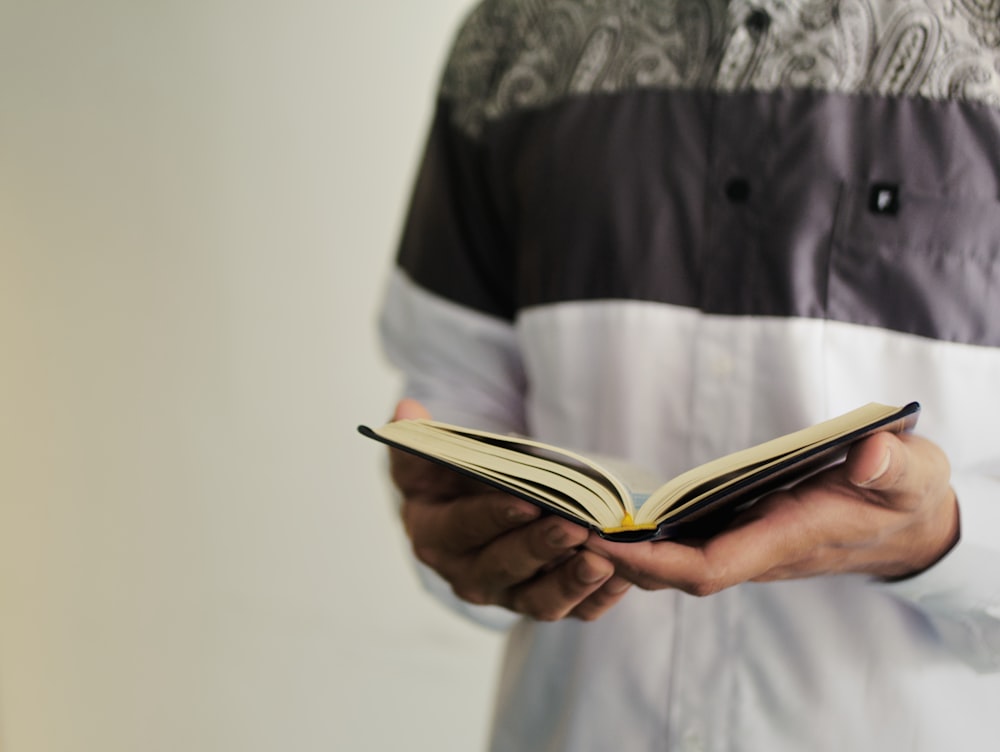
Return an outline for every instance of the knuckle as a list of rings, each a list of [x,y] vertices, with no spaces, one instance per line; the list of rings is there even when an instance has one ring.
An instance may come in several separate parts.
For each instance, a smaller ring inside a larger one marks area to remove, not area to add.
[[[459,512],[451,518],[454,525],[455,540],[467,541],[479,541],[482,537],[482,520],[477,514],[468,514],[469,509],[462,508],[455,511]]]
[[[537,621],[546,622],[554,622],[560,620],[564,614],[551,608],[535,608],[527,614]]]
[[[429,546],[413,545],[412,549],[415,556],[419,562],[433,569],[437,569],[440,564],[441,558],[437,550]]]
[[[532,549],[536,556],[543,558],[547,556],[551,556],[554,552],[559,553],[571,550],[585,542],[587,537],[587,531],[579,526],[560,519],[553,519],[547,524],[538,526],[532,542]]]
[[[514,596],[512,600],[511,609],[534,620],[542,622],[553,622],[562,618],[564,612],[557,608],[550,601],[533,598],[520,594]]]
[[[460,599],[473,605],[489,605],[494,602],[487,594],[485,590],[474,583],[466,582],[452,582],[452,589],[455,595]]]
[[[656,591],[675,587],[674,584],[658,576],[629,569],[623,573],[635,587],[645,591]]]
[[[399,510],[399,514],[405,531],[409,538],[414,538],[415,530],[415,505],[411,500],[404,498]]]
[[[681,584],[680,589],[693,596],[701,598],[716,594],[725,588],[725,584],[720,576],[715,573],[708,573],[700,577],[691,579]]]
[[[516,512],[517,508],[512,506],[507,499],[494,493],[487,493],[482,496],[483,501],[487,506],[490,523],[496,530],[504,530],[513,527],[519,520]]]
[[[612,604],[599,601],[592,598],[578,606],[572,613],[573,618],[586,622],[591,622],[595,621],[603,615]]]
[[[701,598],[716,594],[724,588],[717,581],[711,580],[704,581],[697,581],[690,584],[687,592],[692,595]]]
[[[531,573],[524,571],[524,567],[512,557],[505,557],[495,562],[494,566],[494,570],[491,574],[491,578],[499,583],[515,584],[526,579]]]

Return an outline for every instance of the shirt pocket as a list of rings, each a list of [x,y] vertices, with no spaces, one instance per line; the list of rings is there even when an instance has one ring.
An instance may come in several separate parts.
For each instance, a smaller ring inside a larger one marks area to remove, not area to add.
[[[1000,346],[1000,291],[998,285],[1000,258],[1000,202],[994,199],[945,197],[907,190],[899,186],[883,184],[872,186],[845,185],[841,193],[832,241],[827,292],[827,317],[836,320],[879,327],[936,339],[978,345]]]

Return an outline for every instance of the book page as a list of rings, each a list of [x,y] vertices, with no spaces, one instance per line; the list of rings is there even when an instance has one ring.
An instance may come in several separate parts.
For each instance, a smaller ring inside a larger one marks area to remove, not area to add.
[[[625,516],[633,514],[631,500],[623,487],[599,467],[581,456],[529,440],[464,429],[431,421],[413,420],[390,423],[377,431],[379,435],[417,450],[514,488],[522,490],[524,480],[534,489],[547,487],[561,497],[575,500],[567,504],[564,498],[559,505],[561,509],[584,506],[601,529],[621,526]],[[534,493],[537,499],[547,498],[544,494]]]
[[[746,476],[777,464],[791,456],[804,453],[820,444],[846,436],[859,429],[895,415],[901,408],[873,403],[869,404],[837,417],[717,459],[681,474],[658,489],[637,514],[635,522],[650,522],[664,519],[668,512],[673,513],[689,506],[708,494],[736,483]],[[691,493],[700,486],[705,486],[703,491]]]
[[[850,443],[877,430],[909,430],[915,423],[921,407],[915,402],[901,408],[872,403],[835,418],[712,461],[681,474],[661,486],[654,475],[620,459],[578,453],[526,438],[474,430],[427,420],[392,421],[376,431],[362,425],[361,432],[439,462],[608,533],[632,534],[643,530],[675,528],[712,512],[799,480],[827,463],[841,459]]]

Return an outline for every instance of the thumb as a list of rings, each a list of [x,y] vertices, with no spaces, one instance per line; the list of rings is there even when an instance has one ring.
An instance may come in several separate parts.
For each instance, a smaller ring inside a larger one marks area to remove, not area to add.
[[[420,457],[396,448],[390,448],[389,453],[390,476],[397,487],[405,496],[420,495],[445,498],[454,496],[468,488],[471,483],[464,476]],[[404,398],[396,404],[392,421],[412,419],[430,419],[430,413],[422,403],[413,398]]]
[[[896,508],[910,508],[930,496],[946,495],[949,489],[950,469],[947,457],[938,446],[918,435],[881,432],[858,443],[850,450],[846,462],[846,477],[851,484],[860,489],[875,492],[876,497]]]
[[[904,470],[905,463],[903,447],[893,434],[880,432],[857,443],[851,448],[845,461],[847,477],[851,484],[860,488],[876,490],[885,490],[892,487]]]
[[[408,419],[430,419],[430,413],[423,404],[416,400],[411,398],[403,398],[396,405],[392,420],[394,421]]]

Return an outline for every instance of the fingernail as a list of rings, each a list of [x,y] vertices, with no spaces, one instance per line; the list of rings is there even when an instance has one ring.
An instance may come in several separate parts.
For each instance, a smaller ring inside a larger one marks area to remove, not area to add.
[[[506,515],[509,521],[514,522],[527,522],[532,520],[539,515],[539,510],[534,507],[523,507],[515,506],[507,509]]]
[[[601,581],[609,577],[610,573],[595,568],[583,560],[577,567],[576,574],[580,582],[590,585]]]
[[[549,529],[546,534],[546,541],[551,545],[555,547],[560,547],[566,544],[567,536],[567,532],[560,526],[556,525]]]
[[[627,580],[620,578],[614,578],[605,585],[605,589],[609,594],[616,595],[625,591],[631,587],[631,583]]]
[[[857,485],[864,487],[870,486],[882,477],[888,469],[891,461],[891,452],[886,449],[881,463],[872,476]]]

